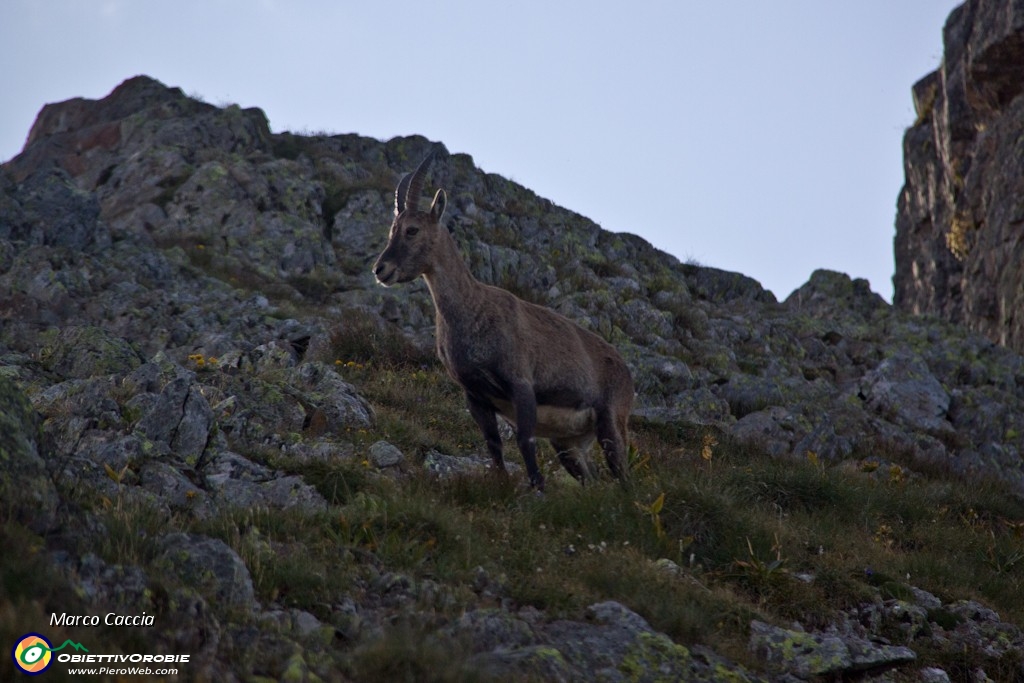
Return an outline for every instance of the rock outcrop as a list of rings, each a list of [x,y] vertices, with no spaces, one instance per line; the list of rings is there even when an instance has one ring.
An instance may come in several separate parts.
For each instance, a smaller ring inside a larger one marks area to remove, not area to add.
[[[381,142],[352,135],[307,137],[270,133],[262,111],[212,107],[145,77],[137,76],[100,101],[76,100],[44,107],[22,154],[0,168],[0,495],[8,519],[38,536],[40,562],[61,577],[85,606],[160,613],[159,645],[195,654],[198,678],[233,680],[259,675],[298,680],[337,676],[345,654],[366,647],[414,608],[454,600],[436,577],[408,576],[375,557],[375,520],[388,517],[387,505],[330,470],[345,462],[363,477],[400,478],[417,469],[448,483],[487,469],[483,451],[449,454],[426,442],[415,456],[373,434],[380,417],[361,387],[341,371],[381,357],[422,374],[432,358],[433,308],[422,284],[387,290],[375,286],[369,265],[385,241],[395,179],[435,144],[418,136]],[[465,154],[449,156],[435,181],[450,188],[450,226],[477,277],[558,310],[618,345],[634,372],[638,393],[636,420],[654,430],[708,429],[763,457],[865,471],[864,462],[913,478],[916,468],[999,482],[1017,495],[1024,495],[1024,358],[954,324],[923,320],[890,307],[861,280],[822,270],[781,304],[750,277],[678,261],[631,234],[613,234],[503,178],[481,172]],[[704,646],[683,647],[617,601],[594,603],[582,620],[554,619],[530,606],[511,605],[505,588],[482,573],[460,618],[422,617],[435,635],[461,644],[469,661],[494,679],[599,680],[764,680]],[[844,613],[829,627],[806,633],[752,620],[751,650],[766,664],[765,680],[869,674],[916,660],[912,641],[939,632],[941,602],[885,602],[877,590],[870,615]],[[297,519],[327,529],[341,565],[364,562],[366,577],[320,604],[296,603],[286,593],[304,589],[265,571],[265,558],[302,554],[279,528],[272,539],[261,530]],[[989,611],[955,618],[956,624],[984,623],[1016,648],[1021,633]],[[835,653],[824,665],[805,657],[789,666],[777,649],[793,641]],[[880,643],[907,612],[920,629],[896,646]],[[327,473],[313,484],[297,471]]]
[[[944,55],[939,69],[920,80],[912,89],[917,120],[904,137],[905,185],[900,195],[895,240],[894,304],[900,309],[920,314],[931,314],[959,323],[1017,351],[1024,351],[1024,134],[1024,6],[1020,0],[969,0],[951,13],[944,30]]]

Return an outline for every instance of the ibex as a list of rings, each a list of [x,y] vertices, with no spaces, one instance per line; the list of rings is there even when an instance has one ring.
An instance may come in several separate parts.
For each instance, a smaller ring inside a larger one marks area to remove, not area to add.
[[[436,351],[448,373],[464,389],[469,411],[482,432],[496,470],[505,471],[501,439],[495,415],[499,413],[515,426],[517,444],[522,454],[532,488],[544,489],[544,478],[537,464],[535,437],[549,438],[565,470],[582,483],[593,477],[587,457],[597,439],[613,475],[625,483],[628,475],[627,451],[628,421],[635,390],[629,369],[613,345],[552,310],[520,299],[510,292],[477,281],[461,257],[453,237],[441,223],[448,199],[444,189],[438,189],[427,213],[417,208],[425,175],[434,155],[433,150],[412,173],[403,176],[397,187],[388,243],[372,268],[378,282],[385,286],[412,281],[422,274],[433,298],[436,316]]]

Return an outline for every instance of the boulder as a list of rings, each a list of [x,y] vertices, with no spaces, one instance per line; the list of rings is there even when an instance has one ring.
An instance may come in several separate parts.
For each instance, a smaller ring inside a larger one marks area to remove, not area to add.
[[[32,173],[20,183],[10,182],[5,200],[0,203],[0,238],[31,245],[64,248],[78,251],[109,246],[111,238],[107,229],[100,219],[100,206],[96,196],[77,187],[66,172],[49,166]]]
[[[298,475],[286,475],[251,461],[235,453],[225,451],[214,454],[201,470],[205,486],[218,506],[225,509],[246,509],[257,507],[276,509],[298,508],[307,511],[318,511],[326,509],[327,504],[324,498]]]
[[[378,441],[370,446],[368,454],[370,463],[376,468],[381,469],[395,467],[401,464],[404,460],[404,456],[400,449],[385,441]]]
[[[907,350],[899,350],[866,375],[860,384],[860,394],[864,399],[868,408],[885,417],[916,430],[935,435],[951,434],[954,430],[948,419],[950,396],[919,356]]]
[[[879,645],[854,634],[842,634],[838,632],[812,633],[781,628],[754,620],[751,625],[750,649],[767,662],[784,671],[805,679],[813,677],[834,676],[843,677],[874,670],[882,670],[889,667],[914,661],[917,655],[910,648],[902,646]]]
[[[370,427],[373,422],[372,408],[358,393],[355,387],[346,381],[328,365],[317,361],[304,363],[288,373],[288,381],[302,393],[307,412],[320,411],[330,431],[341,432],[350,428],[360,429]]]
[[[195,534],[181,533],[170,533],[160,540],[161,553],[154,564],[185,585],[196,590],[208,600],[244,612],[255,612],[257,605],[251,576],[244,562],[235,551],[221,540]]]
[[[142,364],[142,359],[130,342],[111,333],[99,326],[71,326],[58,330],[54,338],[41,349],[40,358],[44,367],[62,377],[83,379],[103,375],[126,375]]]
[[[191,464],[195,464],[206,449],[214,419],[213,413],[201,389],[196,383],[194,375],[186,372],[169,381],[155,398],[147,400],[136,397],[135,405],[146,406],[136,428],[140,434],[150,440],[167,444],[175,453]]]

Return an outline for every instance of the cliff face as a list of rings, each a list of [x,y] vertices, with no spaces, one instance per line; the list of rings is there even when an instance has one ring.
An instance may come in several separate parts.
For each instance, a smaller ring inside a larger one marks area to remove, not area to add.
[[[1024,520],[1024,358],[978,334],[891,308],[861,280],[821,270],[783,303],[746,276],[680,262],[633,235],[613,234],[456,154],[435,165],[427,184],[449,189],[449,226],[477,278],[558,310],[617,345],[636,378],[632,492],[602,482],[585,489],[559,478],[548,452],[549,498],[536,498],[487,477],[483,443],[457,391],[432,358],[433,308],[422,282],[385,290],[375,284],[369,266],[386,241],[396,179],[435,146],[427,139],[271,134],[262,111],[206,105],[146,77],[137,77],[99,101],[73,100],[44,107],[22,154],[0,168],[0,542],[33,551],[0,555],[1,585],[16,587],[17,609],[0,593],[0,639],[9,642],[49,621],[49,612],[156,614],[157,626],[145,632],[63,632],[123,652],[141,638],[156,651],[191,653],[196,679],[421,680],[421,672],[387,667],[457,661],[464,674],[435,680],[559,680],[648,680],[652,670],[680,680],[790,680],[944,662],[970,650],[973,664],[1016,675],[1024,633],[979,603],[974,572],[985,572],[984,598],[996,603],[1019,582],[1018,531]],[[965,548],[948,574],[935,569],[921,588],[890,578],[942,566],[951,542]],[[748,651],[741,664],[714,655]]]
[[[904,135],[905,185],[899,197],[895,244],[894,305],[909,312],[934,314],[980,332],[996,342],[1024,351],[1024,96],[1024,3],[1019,0],[970,0],[951,13],[944,30],[944,55],[940,68],[912,88],[918,120]]]

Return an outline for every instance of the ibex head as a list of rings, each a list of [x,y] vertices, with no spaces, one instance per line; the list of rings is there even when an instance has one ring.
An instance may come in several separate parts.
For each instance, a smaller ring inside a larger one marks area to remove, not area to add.
[[[396,189],[394,211],[395,215],[390,231],[388,243],[374,265],[373,270],[378,282],[386,286],[410,281],[427,272],[431,266],[435,246],[442,229],[440,223],[446,207],[447,199],[444,189],[438,189],[428,212],[419,211],[418,205],[424,178],[435,154],[432,150],[413,172],[402,177]]]

